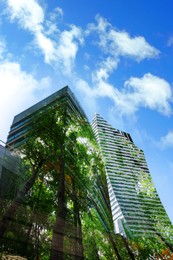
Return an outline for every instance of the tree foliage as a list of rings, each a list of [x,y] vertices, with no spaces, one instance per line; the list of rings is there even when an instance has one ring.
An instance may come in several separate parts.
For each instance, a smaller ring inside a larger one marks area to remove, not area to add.
[[[27,259],[82,259],[111,259],[135,259],[134,255],[140,259],[141,255],[145,255],[146,250],[143,241],[130,242],[120,236],[114,234],[114,228],[110,206],[109,197],[107,186],[105,168],[91,128],[87,121],[71,111],[66,102],[61,104],[51,107],[36,114],[28,125],[25,138],[25,141],[19,150],[21,159],[21,168],[22,182],[15,197],[2,205],[0,220],[0,250],[2,254],[12,254],[27,257]],[[166,248],[162,248],[162,254],[165,252]]]

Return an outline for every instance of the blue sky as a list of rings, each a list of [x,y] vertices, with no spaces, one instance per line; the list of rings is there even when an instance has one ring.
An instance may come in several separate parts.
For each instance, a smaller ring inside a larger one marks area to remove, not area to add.
[[[79,100],[89,119],[97,112],[116,128],[130,133],[135,143],[144,150],[150,171],[159,194],[169,216],[173,222],[173,162],[172,158],[173,150],[173,67],[173,4],[171,0],[156,0],[150,1],[108,0],[69,0],[58,1],[34,0],[0,0],[0,90],[1,95],[0,110],[0,139],[6,141],[7,134],[14,115],[20,112],[66,85],[70,87]]]

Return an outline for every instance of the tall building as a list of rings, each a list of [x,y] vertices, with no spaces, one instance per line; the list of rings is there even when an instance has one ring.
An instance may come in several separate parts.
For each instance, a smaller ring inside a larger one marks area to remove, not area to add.
[[[138,148],[133,142],[131,136],[127,133],[117,130],[107,123],[103,118],[96,114],[92,122],[92,127],[98,144],[101,150],[106,174],[107,184],[103,186],[106,196],[102,192],[103,187],[99,184],[96,185],[96,177],[92,188],[93,204],[97,210],[98,215],[102,223],[109,234],[113,233],[113,226],[111,216],[111,211],[113,220],[115,233],[127,238],[142,237],[148,236],[151,237],[155,234],[163,241],[167,238],[168,230],[171,223],[160,200],[152,181],[144,155],[143,151]],[[73,115],[77,123],[89,124],[86,116],[83,110],[68,86],[66,86],[40,102],[15,116],[8,136],[6,145],[12,150],[23,144],[26,140],[26,135],[31,129],[33,121],[40,112],[56,109],[57,105],[61,106],[65,105],[70,115]],[[67,175],[71,174],[74,175],[74,164],[66,165],[67,169]],[[71,207],[71,200],[69,197],[69,207]],[[109,225],[112,228],[107,228],[105,223]],[[77,177],[77,181],[81,182],[81,180]],[[87,189],[86,198],[89,192]],[[88,163],[85,157],[86,165]],[[82,186],[82,190],[86,187]],[[108,200],[108,192],[110,204]],[[118,235],[117,237],[123,238]]]
[[[0,143],[0,195],[1,205],[2,205],[3,200],[15,198],[13,197],[16,196],[18,185],[22,180],[19,169],[20,167],[20,160],[16,153],[11,153],[9,150],[4,147],[4,143],[1,144],[1,140]]]
[[[166,231],[165,227],[169,226],[170,221],[160,200],[156,190],[152,182],[151,176],[145,159],[143,151],[138,148],[133,142],[131,136],[127,133],[118,130],[114,128],[109,124],[99,115],[95,114],[92,123],[93,130],[101,150],[106,170],[108,187],[115,232],[126,236],[153,236],[153,232],[163,237],[166,235]]]
[[[9,227],[13,224],[18,232],[13,233],[12,238],[16,240],[12,247],[16,249],[17,254],[24,255],[26,250],[24,246],[27,240],[27,253],[31,259],[36,258],[32,256],[34,249],[30,251],[30,249],[35,244],[34,248],[38,251],[42,246],[44,247],[44,242],[38,245],[36,240],[41,240],[39,231],[35,232],[37,228],[46,232],[51,229],[52,235],[50,245],[50,233],[45,235],[48,237],[44,248],[46,257],[50,259],[67,259],[62,257],[63,255],[79,259],[83,259],[82,237],[80,234],[80,209],[78,205],[76,187],[81,168],[77,167],[76,143],[75,134],[71,137],[71,129],[75,124],[76,128],[80,124],[89,125],[87,118],[79,103],[74,96],[68,86],[66,86],[50,96],[19,114],[15,116],[7,139],[6,145],[8,149],[13,150],[22,147],[33,133],[32,129],[36,129],[36,141],[40,133],[41,149],[34,153],[35,144],[32,146],[29,161],[31,168],[23,174],[29,176],[18,192],[13,203],[17,206],[16,215],[23,207],[24,211],[23,217],[25,221],[16,221],[15,214],[9,220],[8,215],[3,216],[3,223],[0,222],[0,238],[4,239],[0,241],[0,254],[3,243],[3,250],[8,252],[9,247],[11,251],[11,245],[7,245],[9,238],[6,226]],[[31,206],[27,204],[26,199],[33,200]],[[48,139],[48,148],[45,144],[45,134]],[[25,234],[18,236],[23,229]],[[30,226],[28,229],[27,222],[29,218]],[[54,217],[49,221],[49,214]],[[34,240],[32,237],[32,232],[34,232]],[[43,156],[38,152],[43,151]],[[37,223],[33,225],[33,220]],[[33,160],[32,156],[36,155]],[[82,187],[82,191],[86,188]],[[23,222],[23,226],[19,225]],[[40,126],[39,131],[37,126]],[[27,215],[27,210],[30,211]]]
[[[7,143],[7,147],[11,147],[11,149],[14,149],[21,145],[25,139],[25,135],[26,133],[29,129],[30,124],[32,124],[32,120],[35,115],[41,111],[45,110],[51,107],[56,107],[57,104],[66,104],[67,109],[77,117],[87,121],[87,118],[84,112],[79,103],[72,92],[68,86],[66,86],[58,91],[39,102],[31,107],[22,112],[14,117],[7,140],[6,145]]]

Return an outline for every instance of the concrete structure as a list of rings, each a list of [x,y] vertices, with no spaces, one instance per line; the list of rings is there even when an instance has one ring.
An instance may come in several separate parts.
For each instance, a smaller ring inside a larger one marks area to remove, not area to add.
[[[138,148],[133,142],[131,136],[127,133],[117,130],[107,123],[103,118],[96,114],[93,120],[92,125],[96,138],[101,150],[105,165],[107,177],[107,181],[113,219],[116,233],[119,233],[125,236],[146,236],[144,235],[151,236],[155,233],[159,232],[163,237],[166,231],[163,229],[171,224],[169,219],[161,202],[152,181],[143,151]]]

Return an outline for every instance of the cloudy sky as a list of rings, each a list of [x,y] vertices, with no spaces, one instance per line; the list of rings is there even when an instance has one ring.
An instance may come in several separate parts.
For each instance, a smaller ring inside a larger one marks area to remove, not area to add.
[[[14,115],[20,112],[61,88],[67,85],[72,89],[85,111],[89,119],[97,112],[116,128],[130,133],[134,141],[144,152],[156,187],[169,216],[173,222],[173,85],[173,4],[172,0],[155,0],[151,1],[125,0],[81,0],[61,0],[57,1],[39,0],[0,0],[0,93],[1,97],[0,104],[0,139],[6,141],[7,134]]]

